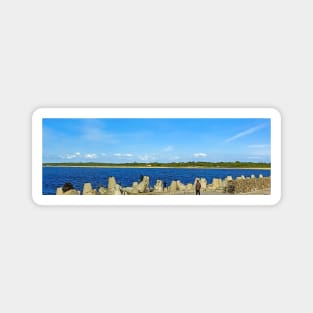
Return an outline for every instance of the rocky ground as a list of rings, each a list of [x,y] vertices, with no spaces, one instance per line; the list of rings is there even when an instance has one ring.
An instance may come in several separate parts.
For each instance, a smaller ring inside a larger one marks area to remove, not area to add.
[[[266,195],[270,195],[270,177],[250,177],[252,178],[239,177],[234,180],[229,176],[223,180],[214,178],[212,184],[208,184],[205,178],[195,178],[194,182],[184,185],[179,180],[171,182],[170,186],[164,187],[163,182],[159,179],[152,189],[150,185],[150,180],[148,176],[144,176],[140,182],[134,182],[130,187],[123,187],[116,183],[114,176],[108,178],[108,184],[107,188],[101,187],[94,189],[90,183],[84,183],[82,194],[85,195],[195,195],[195,188],[197,181],[201,186],[201,195],[231,195],[235,194],[240,195],[245,194]],[[66,183],[61,187],[57,188],[56,195],[76,195],[81,193],[80,191],[75,189],[71,183]]]
[[[209,191],[204,191],[199,195],[269,195],[271,194],[271,190],[269,189],[266,189],[262,190],[258,190],[251,192],[234,194],[221,192]],[[195,192],[176,191],[177,192],[163,192],[157,193],[159,192],[153,192],[137,194],[135,195],[195,195]]]

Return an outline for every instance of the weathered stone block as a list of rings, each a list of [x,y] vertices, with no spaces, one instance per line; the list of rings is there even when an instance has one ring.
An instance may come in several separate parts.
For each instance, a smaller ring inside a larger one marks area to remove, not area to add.
[[[143,193],[151,191],[149,189],[149,178],[148,176],[144,176],[142,179],[142,181],[138,184],[137,189],[139,193]]]
[[[83,187],[83,195],[96,195],[97,191],[96,193],[96,189],[92,189],[92,187],[91,183],[85,183]]]
[[[180,180],[177,180],[176,182],[177,186],[177,190],[180,191],[185,191],[186,187],[183,183],[182,184]]]
[[[157,180],[155,185],[153,189],[154,192],[163,192],[163,184],[162,180]]]
[[[172,181],[169,187],[168,186],[168,190],[169,192],[173,192],[177,191],[177,181]]]

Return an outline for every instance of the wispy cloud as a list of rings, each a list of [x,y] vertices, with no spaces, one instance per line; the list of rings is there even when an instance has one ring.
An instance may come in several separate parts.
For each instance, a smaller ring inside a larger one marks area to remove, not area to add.
[[[61,158],[64,159],[70,160],[73,159],[80,157],[81,154],[79,153],[81,152],[77,152],[75,153],[62,155]]]
[[[118,157],[132,157],[133,155],[134,154],[128,153],[123,153],[125,154],[120,153],[116,153],[114,154],[113,155],[113,156]]]
[[[208,155],[205,153],[194,153],[193,156],[197,158],[205,157]]]
[[[265,127],[265,124],[261,124],[261,125],[256,126],[248,129],[237,134],[231,137],[230,137],[223,142],[228,143],[237,139],[248,135],[254,133],[259,130]]]

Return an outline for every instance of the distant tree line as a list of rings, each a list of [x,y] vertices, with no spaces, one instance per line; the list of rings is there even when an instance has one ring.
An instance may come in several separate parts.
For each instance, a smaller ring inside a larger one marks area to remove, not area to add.
[[[119,167],[150,167],[148,166],[155,167],[198,167],[221,168],[270,168],[272,163],[258,162],[243,162],[239,161],[231,162],[197,162],[191,161],[189,162],[178,162],[162,163],[158,162],[142,163],[138,162],[124,163],[114,163],[92,162],[77,162],[55,163],[43,163],[43,166],[98,166]]]

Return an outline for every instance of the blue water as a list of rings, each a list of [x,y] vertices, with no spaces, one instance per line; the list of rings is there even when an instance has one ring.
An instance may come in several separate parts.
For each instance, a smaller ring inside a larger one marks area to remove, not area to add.
[[[43,167],[43,178],[42,191],[43,195],[55,195],[57,187],[62,187],[67,182],[71,182],[75,189],[82,191],[84,183],[89,182],[91,183],[93,188],[97,188],[101,186],[107,187],[108,177],[110,176],[114,176],[119,184],[124,187],[131,186],[134,181],[139,181],[141,175],[150,177],[150,186],[153,187],[158,179],[162,180],[168,187],[172,180],[179,180],[184,184],[193,183],[196,177],[205,178],[207,179],[208,183],[211,183],[213,178],[219,178],[223,179],[230,175],[234,178],[244,175],[246,177],[253,175],[257,177],[261,174],[265,177],[270,176],[271,174],[270,170],[256,169],[198,169],[176,168],[102,168],[80,167]]]

